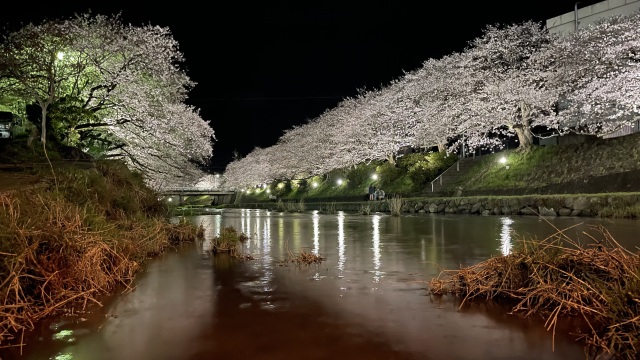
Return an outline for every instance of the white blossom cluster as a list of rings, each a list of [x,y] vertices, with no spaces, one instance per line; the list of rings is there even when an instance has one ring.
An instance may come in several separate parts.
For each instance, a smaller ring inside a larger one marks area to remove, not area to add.
[[[529,22],[502,27],[490,26],[463,51],[427,61],[418,69],[407,73],[384,88],[361,92],[357,97],[345,99],[334,108],[300,126],[287,130],[275,145],[265,149],[257,148],[246,156],[229,164],[224,174],[226,187],[240,189],[279,179],[303,178],[374,160],[394,160],[394,155],[405,146],[436,146],[443,151],[452,151],[463,143],[469,149],[481,147],[501,146],[505,137],[517,136],[520,148],[525,149],[533,145],[534,137],[575,132],[602,135],[610,133],[638,118],[640,99],[640,12],[630,15],[612,17],[567,36],[551,34],[537,23]]]
[[[199,110],[185,104],[188,93],[195,85],[181,68],[184,58],[168,28],[150,25],[140,26],[124,25],[119,16],[94,16],[87,14],[64,20],[46,21],[39,25],[28,25],[4,38],[0,59],[0,89],[23,99],[27,103],[36,102],[42,110],[43,130],[50,106],[66,99],[77,99],[79,116],[67,125],[68,139],[75,139],[70,145],[88,147],[90,143],[99,147],[99,157],[123,159],[131,168],[143,173],[149,185],[156,187],[193,183],[204,175],[197,165],[207,162],[212,155],[214,131],[199,114]],[[45,141],[45,130],[41,139]]]

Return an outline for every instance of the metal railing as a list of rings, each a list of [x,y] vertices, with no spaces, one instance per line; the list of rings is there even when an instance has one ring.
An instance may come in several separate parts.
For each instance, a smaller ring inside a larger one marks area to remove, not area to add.
[[[438,180],[441,187],[443,185],[442,178],[444,174],[445,174],[451,169],[455,166],[456,167],[456,171],[459,171],[460,158],[456,163],[451,166],[444,171],[437,177],[431,183],[431,191],[434,192],[434,183]]]
[[[231,190],[219,188],[195,187],[194,186],[188,187],[182,187],[174,186],[172,187],[167,187],[160,190],[160,192],[209,192],[213,191],[230,192],[234,192]]]

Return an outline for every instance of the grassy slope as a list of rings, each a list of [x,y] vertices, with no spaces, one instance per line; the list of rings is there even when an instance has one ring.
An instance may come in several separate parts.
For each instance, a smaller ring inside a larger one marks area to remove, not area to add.
[[[640,170],[640,132],[633,135],[611,139],[598,139],[592,142],[557,146],[537,147],[528,152],[524,153],[512,150],[485,156],[478,160],[478,164],[467,173],[455,186],[461,186],[466,190],[484,190],[514,188],[527,188],[574,182],[602,176]],[[498,161],[503,155],[507,158],[506,166]]]

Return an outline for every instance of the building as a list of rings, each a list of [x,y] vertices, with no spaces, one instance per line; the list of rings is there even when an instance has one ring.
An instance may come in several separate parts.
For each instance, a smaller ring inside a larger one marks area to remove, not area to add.
[[[576,2],[576,6],[573,11],[551,18],[546,20],[546,27],[550,33],[566,34],[593,24],[602,19],[616,15],[626,15],[640,10],[640,0],[607,0],[582,8],[578,8],[580,2]],[[610,138],[632,134],[640,131],[640,118],[636,117],[634,121],[629,125],[627,125],[610,134],[601,135],[602,138]],[[540,139],[540,145],[546,145],[558,144],[565,142],[581,142],[585,140],[578,136],[574,136],[575,139],[562,139],[555,137]]]
[[[576,8],[572,11],[546,20],[546,28],[552,33],[566,33],[574,31],[577,29],[586,27],[593,24],[599,20],[610,16],[617,15],[631,14],[635,11],[640,10],[640,0],[607,0],[586,7],[578,8],[579,2],[576,3]]]

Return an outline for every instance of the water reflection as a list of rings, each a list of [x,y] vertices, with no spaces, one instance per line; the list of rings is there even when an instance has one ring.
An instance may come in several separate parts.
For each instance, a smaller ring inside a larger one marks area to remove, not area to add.
[[[499,250],[501,251],[502,255],[509,255],[511,251],[512,245],[512,228],[513,220],[509,217],[502,217],[501,220],[500,243],[501,245]]]
[[[346,259],[345,254],[345,242],[344,223],[345,215],[342,211],[337,213],[338,225],[338,263],[337,267],[340,272],[341,277],[345,268],[345,263]]]
[[[543,324],[509,316],[504,308],[479,307],[460,309],[455,300],[425,296],[428,281],[442,270],[475,264],[492,256],[510,253],[514,235],[535,234],[539,237],[585,222],[571,230],[580,235],[589,223],[597,223],[595,219],[550,219],[552,227],[532,217],[501,217],[422,215],[394,217],[382,213],[369,216],[350,214],[288,213],[234,209],[218,214],[193,217],[193,222],[204,226],[206,241],[166,255],[151,263],[138,277],[135,290],[122,295],[100,310],[103,314],[81,324],[58,323],[56,327],[41,326],[47,333],[35,335],[45,340],[32,340],[26,357],[0,355],[4,359],[50,359],[56,354],[70,358],[99,360],[126,359],[154,360],[163,359],[239,358],[262,359],[285,358],[446,359],[508,358],[527,359],[584,359],[582,349],[569,337],[556,333],[555,352],[552,348],[552,334],[546,331]],[[211,240],[227,225],[241,230],[251,236],[244,250],[254,256],[255,260],[244,262],[225,261],[210,254]],[[636,247],[638,243],[637,234],[640,223],[619,221],[607,225],[618,242]],[[282,263],[289,251],[296,252],[308,248],[327,259],[320,265],[300,266]]]
[[[374,276],[374,282],[379,282],[381,277],[383,273],[379,271],[381,266],[380,240],[380,223],[381,215],[372,215],[373,231],[373,254]]]
[[[319,255],[319,219],[320,217],[318,211],[314,211],[312,216],[313,222],[313,251],[312,249],[313,254],[318,255]]]

